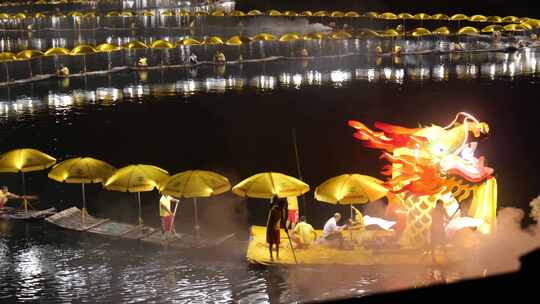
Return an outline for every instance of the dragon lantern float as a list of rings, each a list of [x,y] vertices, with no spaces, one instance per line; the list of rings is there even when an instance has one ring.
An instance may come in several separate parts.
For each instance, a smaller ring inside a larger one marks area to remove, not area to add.
[[[388,177],[384,185],[388,188],[388,211],[403,219],[403,228],[400,241],[401,245],[407,247],[420,247],[426,245],[431,219],[430,213],[437,200],[442,200],[448,210],[462,210],[461,205],[465,202],[471,202],[467,214],[480,222],[478,230],[487,234],[495,227],[497,200],[497,185],[492,168],[487,167],[484,156],[476,158],[474,154],[478,140],[489,133],[489,126],[464,112],[457,114],[455,119],[445,127],[435,125],[418,128],[408,128],[377,122],[374,126],[380,131],[374,131],[357,121],[349,121],[349,125],[357,130],[353,136],[362,141],[366,147],[383,150],[381,157],[389,162],[383,169],[382,174]]]

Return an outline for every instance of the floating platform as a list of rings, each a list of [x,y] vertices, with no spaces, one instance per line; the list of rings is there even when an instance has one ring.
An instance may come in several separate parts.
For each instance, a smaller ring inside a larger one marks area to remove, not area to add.
[[[0,208],[0,219],[17,220],[38,220],[43,219],[56,213],[56,208],[51,208],[43,210],[29,210],[27,211],[23,209],[8,207]]]
[[[343,234],[345,241],[344,250],[331,247],[327,244],[317,241],[306,249],[293,249],[296,256],[296,263],[285,230],[281,230],[280,258],[276,259],[274,251],[274,261],[270,260],[268,246],[266,242],[266,227],[260,226],[252,226],[250,230],[250,239],[247,251],[246,258],[250,263],[266,265],[345,265],[358,266],[381,265],[429,265],[433,264],[432,256],[424,251],[416,249],[401,249],[396,246],[382,246],[378,245],[393,237],[393,231],[375,230],[365,230],[361,231],[345,230]],[[449,264],[461,261],[463,258],[455,248],[447,248],[447,254],[440,252],[435,257],[438,264]],[[316,230],[317,240],[322,239],[322,230]]]
[[[109,219],[97,218],[87,214],[86,213],[84,225],[81,221],[81,210],[76,207],[71,207],[46,218],[45,220],[52,224],[65,229],[89,233],[118,239],[133,240],[138,240],[144,242],[168,246],[180,249],[200,249],[217,247],[234,237],[234,233],[222,237],[210,239],[206,238],[197,238],[189,234],[178,233],[179,238],[172,236],[165,240],[163,237],[160,229],[142,225],[135,225],[113,221]]]

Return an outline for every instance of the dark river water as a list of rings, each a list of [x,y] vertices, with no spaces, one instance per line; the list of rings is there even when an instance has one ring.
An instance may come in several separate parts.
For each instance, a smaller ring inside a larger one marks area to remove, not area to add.
[[[314,188],[327,178],[349,171],[380,177],[378,172],[383,164],[376,151],[369,150],[353,139],[346,120],[355,119],[371,125],[377,120],[412,127],[432,124],[447,125],[460,110],[470,113],[491,126],[491,136],[479,144],[478,154],[485,155],[490,166],[494,168],[499,182],[499,205],[527,208],[530,200],[538,195],[539,176],[538,113],[540,53],[528,50],[512,54],[494,53],[454,56],[405,56],[400,62],[363,56],[305,61],[286,61],[228,66],[224,69],[206,66],[195,69],[170,69],[162,71],[133,72],[58,81],[53,80],[0,88],[0,144],[3,151],[25,147],[37,148],[61,160],[74,156],[86,155],[107,161],[118,167],[134,163],[155,164],[173,173],[196,168],[214,170],[228,177],[233,184],[255,173],[270,170],[298,176],[292,133],[296,132],[301,172],[304,180]],[[248,226],[265,222],[266,204],[258,200],[243,200],[229,193],[214,198],[200,201],[203,232],[212,234],[236,231],[238,241],[219,252],[184,252],[126,242],[119,242],[57,229],[45,223],[0,222],[0,302],[103,303],[127,302],[132,303],[291,302],[361,294],[420,284],[426,275],[425,270],[403,270],[399,267],[350,269],[310,268],[291,270],[250,266],[244,259]],[[100,186],[88,186],[89,213],[122,221],[136,222],[135,196],[102,190]],[[46,172],[27,173],[28,192],[41,196],[37,209],[51,205],[61,209],[80,204],[80,188],[76,185],[63,185],[47,179]],[[333,212],[346,209],[316,202],[310,191],[305,197],[305,213],[316,228],[320,227]],[[158,225],[158,193],[142,193],[145,223]],[[178,230],[191,230],[193,206],[187,202],[178,219]],[[20,192],[20,175],[1,174],[0,179],[14,192]]]

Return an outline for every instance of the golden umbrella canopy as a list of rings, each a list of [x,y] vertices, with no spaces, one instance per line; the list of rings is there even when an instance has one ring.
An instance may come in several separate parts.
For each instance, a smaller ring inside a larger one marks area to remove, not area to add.
[[[164,11],[163,11],[159,14],[162,16],[168,17],[173,16],[175,15],[173,11],[171,10],[166,10]]]
[[[166,40],[157,40],[153,42],[150,45],[151,48],[157,48],[161,49],[174,48],[175,46],[170,42]]]
[[[177,40],[177,44],[180,45],[185,45],[189,46],[194,45],[200,45],[201,43],[201,42],[192,38],[188,37],[178,41]]]
[[[78,157],[76,158],[68,159],[55,165],[48,174],[48,177],[58,182],[73,183],[81,184],[83,205],[82,203],[81,220],[83,225],[85,221],[86,211],[86,207],[85,184],[90,183],[104,183],[110,176],[114,174],[115,168],[106,162],[89,157]]]
[[[17,173],[22,172],[22,173],[42,170],[50,167],[56,163],[56,159],[49,155],[38,150],[26,148],[8,151],[0,155],[0,172],[5,173]]]
[[[369,176],[357,174],[344,174],[329,179],[324,182],[315,189],[315,198],[319,201],[335,204],[362,204],[374,201],[386,196],[388,189],[384,187],[382,181]]]
[[[247,13],[247,15],[252,16],[259,16],[264,14],[259,10],[255,10],[257,9],[253,10],[252,10]]]
[[[535,29],[540,27],[540,21],[534,20],[528,20],[521,23],[521,25],[523,25],[527,24],[531,29]]]
[[[149,11],[142,11],[141,14],[141,16],[154,16],[155,14],[153,12]]]
[[[431,19],[431,16],[425,13],[419,13],[415,15],[414,14],[413,19],[418,20],[426,20]]]
[[[11,18],[16,19],[26,19],[27,17],[27,15],[23,13],[18,13],[12,16],[14,17]]]
[[[466,26],[458,30],[458,35],[471,35],[478,34],[479,32],[479,30],[474,27],[470,26]]]
[[[134,40],[136,41],[131,41],[123,46],[126,48],[129,49],[144,49],[149,47],[144,43],[140,41]]]
[[[220,16],[225,16],[225,12],[222,10],[218,10],[213,12],[209,15],[213,16],[222,17]]]
[[[486,33],[491,33],[495,31],[501,31],[503,30],[503,26],[499,25],[489,25],[485,27],[480,31]]]
[[[245,16],[245,13],[241,11],[237,10],[236,10],[232,12],[231,11],[230,16],[234,16],[238,17]]]
[[[355,18],[360,17],[360,14],[354,11],[350,11],[346,13],[345,12],[345,17],[351,17]]]
[[[440,27],[432,31],[432,34],[437,35],[439,35],[446,36],[450,34],[450,30],[446,27]]]
[[[415,29],[414,30],[411,34],[411,35],[415,37],[419,37],[433,34],[428,30],[424,28],[420,27]]]
[[[284,14],[282,15],[291,17],[298,16],[298,14],[294,11],[288,10],[282,13]]]
[[[377,17],[379,18],[389,20],[393,20],[398,19],[398,16],[395,14],[390,12],[386,12],[381,14]]]
[[[487,22],[495,22],[497,23],[502,22],[502,17],[498,16],[488,16],[487,18]]]
[[[485,22],[487,21],[487,17],[486,16],[477,14],[478,15],[474,15],[470,17],[470,21],[479,22]]]
[[[67,49],[62,47],[56,47],[48,49],[45,53],[44,52],[45,56],[54,56],[69,55],[70,53],[71,52]]]
[[[368,29],[364,30],[362,30],[358,35],[358,37],[362,38],[367,37],[379,37],[380,35],[380,34],[372,30]]]
[[[44,53],[38,50],[25,50],[18,53],[17,52],[16,59],[22,60],[25,60],[39,57],[44,56]]]
[[[119,12],[113,11],[109,11],[111,12],[107,12],[105,16],[108,17],[117,17],[119,16]]]
[[[6,13],[0,13],[0,19],[10,19],[10,15]]]
[[[334,11],[329,15],[332,17],[344,17],[345,15],[345,13],[341,11]]]
[[[396,37],[400,35],[398,31],[394,29],[388,29],[380,33],[380,36],[385,37]]]
[[[242,181],[233,187],[232,192],[242,197],[248,197],[270,199],[275,195],[281,198],[293,196],[299,196],[309,191],[309,185],[293,177],[281,173],[273,172],[266,172],[262,173],[256,174]]]
[[[305,40],[318,40],[327,39],[330,37],[326,34],[321,32],[313,32],[315,33],[310,33],[303,35],[302,39],[303,38]]]
[[[93,46],[84,44],[83,45],[79,45],[75,47],[71,50],[71,55],[83,55],[95,53],[96,51]]]
[[[217,45],[224,44],[223,40],[219,37],[217,36],[210,36],[206,38],[202,41],[202,44],[213,45]]]
[[[158,188],[160,183],[164,181],[169,177],[168,172],[158,167],[150,165],[136,164],[138,165],[131,165],[118,169],[112,176],[108,178],[104,185],[105,189],[124,192],[136,192],[138,200],[138,221],[139,225],[142,225],[141,202],[140,192],[152,191],[154,188]]]
[[[189,170],[174,175],[166,179],[162,184],[159,189],[162,194],[173,196],[179,198],[188,198],[207,197],[220,194],[230,190],[231,188],[231,184],[227,178],[217,173],[203,170]]]
[[[107,43],[103,43],[96,46],[95,50],[98,52],[108,52],[117,51],[122,49],[122,47],[115,45]]]
[[[182,10],[178,12],[177,15],[178,16],[182,17],[186,17],[191,16],[190,12],[183,10]]]
[[[253,37],[253,40],[260,41],[269,41],[274,40],[277,38],[273,35],[268,33],[260,33]]]
[[[83,17],[83,13],[82,13],[78,11],[75,11],[68,13],[68,16],[75,17]]]
[[[522,21],[524,22],[519,23],[519,26],[523,27],[526,30],[530,30],[534,28],[533,26],[526,21]]]
[[[408,13],[400,13],[399,15],[398,13],[398,18],[401,19],[412,19],[415,17],[412,14]]]
[[[0,55],[0,62],[7,61],[15,60],[17,55],[11,52],[1,52]]]
[[[270,10],[266,13],[270,16],[280,16],[282,15],[281,12],[280,12],[276,10]]]
[[[163,182],[160,188],[161,194],[170,195],[179,198],[194,198],[194,212],[196,236],[199,237],[199,230],[197,208],[197,202],[196,198],[203,197],[208,197],[220,194],[230,190],[231,184],[227,178],[217,173],[203,170],[189,170],[173,175]]]
[[[338,31],[340,32],[335,32],[331,34],[331,38],[336,40],[340,40],[351,39],[352,37],[353,36],[349,33],[344,31]]]
[[[370,11],[371,12],[367,12],[363,14],[364,17],[373,18],[378,18],[378,14],[376,12]]]
[[[321,11],[318,11],[313,14],[313,16],[318,17],[324,17],[329,16],[329,12],[328,11],[324,11],[325,10]]]
[[[36,14],[35,12],[34,18],[38,19],[43,18],[47,18],[47,15],[41,12],[37,12]]]
[[[197,11],[196,13],[195,11],[195,16],[208,16],[209,14],[207,12],[203,11]]]
[[[432,15],[432,19],[435,20],[448,20],[451,18],[448,15],[440,13]]]
[[[450,17],[450,20],[456,21],[460,21],[469,20],[469,17],[463,14],[455,14]]]
[[[515,16],[506,16],[502,18],[501,22],[503,22],[514,23],[519,21],[519,18]]]
[[[118,15],[121,17],[130,17],[134,16],[134,13],[130,11],[124,11],[126,12],[122,12]]]
[[[226,45],[237,46],[244,44],[242,43],[247,43],[251,42],[251,38],[244,36],[240,36],[236,35],[231,37],[226,41],[225,42]]]
[[[96,13],[94,12],[87,12],[89,13],[85,13],[84,16],[86,18],[94,18],[96,17]]]
[[[508,24],[504,26],[502,30],[512,32],[523,31],[527,29],[521,25],[517,24]]]
[[[297,40],[301,39],[300,35],[297,33],[287,33],[283,35],[279,38],[279,41],[284,42],[288,42]]]
[[[313,16],[313,12],[312,12],[308,10],[309,11],[302,11],[300,14],[300,16],[306,16],[310,17],[308,16]]]

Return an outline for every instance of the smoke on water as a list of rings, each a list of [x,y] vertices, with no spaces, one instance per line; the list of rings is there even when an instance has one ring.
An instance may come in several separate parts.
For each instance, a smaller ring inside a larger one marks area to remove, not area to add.
[[[332,28],[319,23],[309,23],[309,20],[305,18],[283,19],[278,19],[270,17],[261,17],[252,19],[243,24],[246,31],[246,35],[251,36],[264,32],[270,33],[276,35],[281,35],[285,33],[292,32],[303,34],[314,32],[327,32],[332,30]]]

